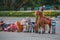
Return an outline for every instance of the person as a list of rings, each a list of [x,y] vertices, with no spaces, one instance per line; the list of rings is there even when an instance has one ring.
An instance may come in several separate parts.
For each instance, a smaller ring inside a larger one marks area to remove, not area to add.
[[[31,19],[28,15],[28,17],[26,17],[26,22],[29,24],[27,26],[28,32],[33,32],[33,25],[31,21]]]
[[[27,32],[27,28],[26,30],[27,26],[27,24],[25,18],[23,20],[22,18],[21,25],[23,25],[23,32]]]
[[[45,10],[45,5],[44,5],[40,7],[41,12],[42,11]]]
[[[1,26],[3,31],[4,29],[4,21],[0,21],[0,28]]]
[[[7,24],[5,28],[4,29],[5,32],[8,32],[9,31],[10,33],[11,29],[11,25],[10,27],[11,24]]]
[[[26,17],[26,23],[27,21],[29,25],[31,23],[31,19],[28,15],[28,17]]]
[[[51,22],[52,30],[52,34],[55,34],[56,32],[56,22],[55,17],[53,17]]]
[[[12,21],[11,26],[11,30],[12,32],[16,31],[16,26]]]

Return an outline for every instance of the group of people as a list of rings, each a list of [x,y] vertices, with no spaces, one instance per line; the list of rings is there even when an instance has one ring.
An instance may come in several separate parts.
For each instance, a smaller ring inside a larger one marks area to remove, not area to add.
[[[5,24],[4,21],[0,21],[0,32],[2,30],[8,32],[8,31],[15,32],[15,31],[20,32],[39,32],[39,29],[41,32],[40,28],[44,29],[43,30],[43,33],[45,33],[45,25],[46,27],[45,23],[46,24],[49,26],[48,33],[50,33],[51,27],[52,25],[52,33],[55,33],[55,25],[56,25],[54,20],[52,24],[51,21],[52,23],[52,20],[46,17],[44,17],[41,12],[37,11],[38,14],[35,14],[39,16],[36,16],[36,21],[34,22],[32,22],[30,17],[29,16],[25,18],[24,18],[21,20],[14,22],[16,23],[12,22],[11,24]],[[39,13],[40,15],[40,16],[38,15]],[[41,13],[41,14],[40,14],[40,13]]]
[[[30,17],[29,16],[25,18],[24,18],[21,20],[14,22],[16,23],[12,22],[11,24],[5,24],[5,23],[1,21],[0,24],[0,30],[9,31],[15,32],[13,31],[22,32],[33,32],[33,28],[34,26],[32,22]]]

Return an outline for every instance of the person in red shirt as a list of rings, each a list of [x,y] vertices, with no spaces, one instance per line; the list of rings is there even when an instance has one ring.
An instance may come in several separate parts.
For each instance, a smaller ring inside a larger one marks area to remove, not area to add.
[[[11,30],[13,33],[16,29],[16,27],[14,23],[12,23],[11,26]]]

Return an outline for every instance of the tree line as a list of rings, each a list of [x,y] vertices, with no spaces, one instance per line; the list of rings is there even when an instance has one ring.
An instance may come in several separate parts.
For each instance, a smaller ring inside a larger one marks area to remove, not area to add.
[[[60,2],[57,1],[59,0],[0,0],[0,11],[5,11],[6,10],[10,11],[11,10],[15,10],[15,11],[20,9],[18,8],[25,7],[32,7],[33,8],[38,6],[47,5],[57,5],[58,3],[58,6]]]

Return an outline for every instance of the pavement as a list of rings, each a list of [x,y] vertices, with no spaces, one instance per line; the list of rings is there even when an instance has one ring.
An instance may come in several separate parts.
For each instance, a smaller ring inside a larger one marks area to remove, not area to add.
[[[57,23],[56,28],[56,34],[42,34],[34,33],[30,33],[18,32],[20,33],[16,32],[8,32],[0,31],[0,40],[60,40],[60,23]]]
[[[60,40],[60,34],[56,33],[57,34],[44,34],[32,33],[27,33],[19,32],[21,33],[15,32],[0,32],[0,40]]]

